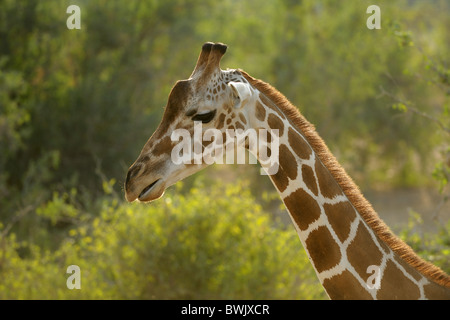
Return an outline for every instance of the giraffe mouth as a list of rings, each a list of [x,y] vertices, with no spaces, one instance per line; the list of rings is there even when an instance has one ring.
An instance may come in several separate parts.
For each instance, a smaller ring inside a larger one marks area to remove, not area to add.
[[[138,199],[140,201],[148,201],[147,199],[153,188],[161,179],[158,179],[143,189],[141,193],[139,194]]]

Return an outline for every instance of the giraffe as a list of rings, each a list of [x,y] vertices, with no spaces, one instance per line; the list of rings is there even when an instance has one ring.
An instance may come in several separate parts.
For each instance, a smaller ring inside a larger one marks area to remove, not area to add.
[[[277,129],[279,134],[279,149],[278,170],[269,176],[284,203],[303,246],[322,286],[330,299],[450,299],[450,277],[442,270],[417,256],[409,246],[393,234],[380,218],[352,180],[338,163],[314,128],[282,94],[269,84],[254,78],[241,69],[220,70],[220,61],[227,48],[225,44],[208,42],[203,45],[194,70],[187,80],[178,81],[171,90],[161,123],[145,145],[137,159],[128,170],[125,185],[125,196],[128,201],[150,202],[161,197],[167,187],[206,167],[206,163],[174,163],[171,159],[171,152],[177,142],[171,140],[171,133],[179,127],[193,133],[194,122],[201,121],[204,130],[215,127],[225,135],[225,129]],[[270,171],[265,158],[257,152],[256,156],[265,170]]]

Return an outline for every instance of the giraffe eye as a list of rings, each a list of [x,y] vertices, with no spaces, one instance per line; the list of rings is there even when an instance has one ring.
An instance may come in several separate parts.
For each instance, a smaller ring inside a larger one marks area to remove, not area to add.
[[[214,110],[206,113],[198,114],[192,117],[192,120],[195,121],[200,121],[203,123],[207,123],[211,121],[214,117],[216,113],[216,110]]]

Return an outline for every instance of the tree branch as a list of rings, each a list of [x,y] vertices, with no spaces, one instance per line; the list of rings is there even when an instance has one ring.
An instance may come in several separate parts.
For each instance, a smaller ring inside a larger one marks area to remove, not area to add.
[[[391,93],[387,91],[380,85],[381,95],[379,96],[387,96],[391,98],[397,102],[401,103],[407,107],[407,111],[409,111],[422,117],[430,120],[436,123],[442,130],[448,134],[450,134],[450,128],[446,126],[438,119],[430,115],[419,110],[413,106],[412,105],[409,101],[406,101]]]

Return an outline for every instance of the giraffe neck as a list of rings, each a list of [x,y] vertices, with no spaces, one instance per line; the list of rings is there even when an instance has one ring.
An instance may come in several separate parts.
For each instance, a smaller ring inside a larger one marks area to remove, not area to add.
[[[415,255],[409,247],[394,236],[379,218],[344,171],[337,163],[314,129],[284,97],[273,88],[241,71],[246,79],[259,93],[259,97],[255,105],[253,127],[279,130],[279,165],[278,172],[270,176],[282,199],[290,215],[302,243],[321,283],[331,299],[422,299],[440,297],[450,298],[450,281],[447,275],[437,268],[423,261]]]

